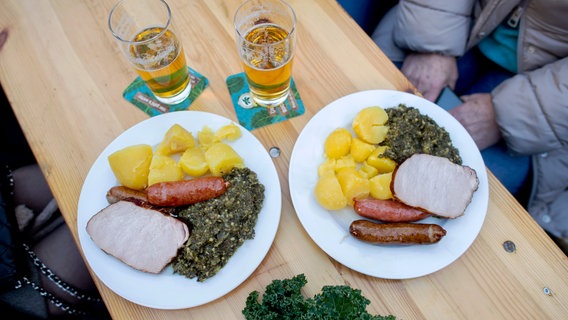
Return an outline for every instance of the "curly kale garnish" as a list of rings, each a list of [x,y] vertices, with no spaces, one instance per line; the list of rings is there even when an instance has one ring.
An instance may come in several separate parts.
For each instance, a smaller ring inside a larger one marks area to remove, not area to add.
[[[312,298],[306,298],[301,294],[301,290],[307,282],[304,274],[300,274],[291,279],[275,280],[267,286],[261,303],[259,303],[259,291],[252,291],[247,298],[245,307],[242,312],[247,320],[283,319],[310,320],[349,320],[353,319],[366,320],[394,320],[395,316],[373,316],[367,312],[366,308],[371,302],[361,295],[361,291],[347,286],[324,286],[321,292]]]

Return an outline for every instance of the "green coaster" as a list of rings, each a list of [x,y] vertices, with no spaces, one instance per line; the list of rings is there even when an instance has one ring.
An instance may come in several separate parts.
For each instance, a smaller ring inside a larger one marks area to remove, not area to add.
[[[250,96],[249,88],[244,73],[239,73],[228,77],[226,81],[235,111],[240,124],[247,129],[251,130],[275,123],[281,122],[300,115],[304,114],[304,105],[298,92],[295,85],[294,79],[291,80],[291,93],[283,103],[273,108],[268,108],[257,105]]]
[[[194,70],[188,67],[190,78],[191,91],[188,97],[180,103],[171,105],[165,104],[157,100],[154,95],[142,79],[138,76],[123,92],[123,97],[147,114],[153,116],[169,112],[187,110],[193,101],[201,94],[208,84],[208,79],[203,76]]]

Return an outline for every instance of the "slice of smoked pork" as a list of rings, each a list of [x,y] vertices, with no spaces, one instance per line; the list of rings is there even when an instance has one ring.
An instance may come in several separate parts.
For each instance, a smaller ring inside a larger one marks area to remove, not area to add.
[[[437,216],[448,218],[455,218],[464,214],[466,208],[472,200],[473,194],[478,188],[479,181],[475,169],[453,163],[446,158],[424,154],[415,154],[399,165],[393,174],[391,189],[394,197],[400,201],[410,206],[422,209]]]
[[[179,248],[188,240],[189,232],[187,225],[181,221],[152,209],[139,206],[129,201],[119,201],[101,210],[88,221],[86,229],[95,244],[104,251],[132,267],[145,272],[154,273],[159,273],[176,257]]]

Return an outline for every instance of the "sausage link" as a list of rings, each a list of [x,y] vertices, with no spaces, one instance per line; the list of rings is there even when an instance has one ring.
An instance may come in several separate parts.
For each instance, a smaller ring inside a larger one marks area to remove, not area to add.
[[[134,199],[141,201],[148,201],[147,198],[146,193],[143,191],[133,189],[123,186],[114,186],[108,190],[106,197],[108,202],[111,204],[115,203],[121,200]]]
[[[375,244],[390,245],[432,244],[439,242],[447,233],[441,226],[434,224],[393,223],[377,223],[366,220],[357,220],[352,222],[349,229],[351,234],[356,238],[363,241]]]
[[[192,204],[218,197],[226,192],[229,183],[220,177],[208,176],[210,177],[202,177],[189,180],[166,182],[162,182],[151,185],[146,190],[149,203],[160,206],[180,206]]]
[[[426,218],[432,215],[421,210],[407,205],[401,202],[393,200],[384,200],[365,198],[367,199],[354,199],[354,210],[360,216],[384,222],[415,222]]]

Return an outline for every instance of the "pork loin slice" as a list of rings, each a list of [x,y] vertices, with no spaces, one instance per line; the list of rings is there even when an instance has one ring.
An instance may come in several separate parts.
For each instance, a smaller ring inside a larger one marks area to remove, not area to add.
[[[159,273],[176,257],[179,248],[188,240],[189,230],[185,223],[175,218],[163,214],[153,209],[139,206],[129,201],[119,201],[101,210],[88,221],[86,229],[95,244],[104,251],[136,269],[151,273]]]
[[[466,208],[472,200],[473,194],[478,188],[479,182],[475,169],[453,163],[446,158],[424,154],[415,154],[400,164],[393,174],[391,185],[393,196],[400,201],[410,206],[419,208],[438,216],[448,218],[455,218],[464,214]]]

